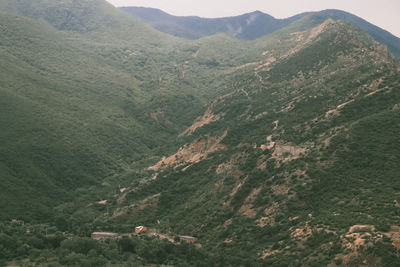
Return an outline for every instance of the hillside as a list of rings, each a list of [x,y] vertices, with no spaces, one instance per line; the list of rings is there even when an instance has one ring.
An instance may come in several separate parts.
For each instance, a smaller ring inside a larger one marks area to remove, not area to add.
[[[50,23],[56,28],[60,30],[68,30],[81,32],[90,31],[103,27],[120,25],[120,24],[124,23],[124,19],[119,17],[121,14],[114,10],[111,5],[104,1],[88,0],[82,1],[72,0],[52,1],[40,0],[34,1],[18,0],[14,1],[6,0],[0,0],[0,7],[3,12],[11,13],[20,15],[34,19],[42,19]]]
[[[187,143],[175,153],[160,159],[146,172],[140,171],[142,180],[139,184],[129,182],[140,173],[132,173],[118,179],[129,190],[108,198],[114,216],[103,218],[109,224],[146,224],[172,234],[189,234],[197,237],[204,248],[230,255],[231,259],[224,258],[226,264],[252,264],[283,265],[292,264],[323,265],[341,263],[352,266],[365,261],[367,267],[378,263],[388,267],[397,261],[394,251],[397,247],[395,238],[397,226],[397,168],[400,158],[395,154],[400,145],[395,134],[399,129],[399,69],[385,48],[364,33],[348,24],[329,20],[306,32],[282,31],[256,44],[269,43],[257,61],[235,68],[229,75],[230,92],[215,99],[207,106],[204,115],[198,117],[192,126],[178,136]],[[291,28],[302,28],[314,18],[308,17]]]
[[[11,1],[0,0],[0,128],[0,184],[0,265],[85,266],[137,266],[160,265],[185,266],[397,266],[400,240],[398,180],[400,143],[397,134],[400,130],[400,67],[387,48],[361,29],[343,20],[327,19],[319,14],[305,15],[282,28],[258,39],[243,41],[223,33],[192,40],[177,38],[157,31],[100,0],[73,0],[41,1],[34,5],[28,0]],[[90,239],[92,232],[115,232],[119,239],[100,242]],[[147,225],[149,233],[141,235],[133,234],[134,226]],[[184,242],[191,236],[198,238],[194,244]]]
[[[246,48],[237,41],[226,36],[217,36],[193,43],[180,40],[158,32],[118,10],[103,1],[80,1],[76,6],[74,1],[42,2],[30,9],[31,1],[2,1],[0,7],[4,8],[0,14],[2,39],[0,43],[1,53],[1,82],[0,90],[2,105],[0,138],[3,142],[1,149],[1,178],[4,185],[0,201],[2,219],[21,218],[25,220],[52,219],[51,210],[53,206],[68,200],[72,191],[80,187],[101,183],[102,179],[130,169],[133,162],[169,151],[179,142],[175,137],[186,128],[202,109],[204,104],[218,94],[216,88],[220,82],[218,73],[244,61]],[[109,16],[119,24],[105,24],[101,27],[65,28],[58,21],[69,20],[70,12],[80,18],[83,25],[97,25],[97,19]],[[230,50],[219,54],[222,48],[231,46]],[[88,12],[94,16],[83,16],[78,12]],[[47,17],[53,12],[57,13],[53,20]],[[208,48],[212,42],[213,49]]]
[[[89,39],[87,34],[82,35],[68,30],[59,31],[46,23],[19,16],[1,14],[0,31],[3,37],[0,42],[1,48],[1,128],[0,138],[3,144],[1,148],[1,176],[3,187],[1,197],[2,219],[15,217],[30,218],[41,218],[49,216],[51,205],[67,200],[70,191],[83,186],[99,183],[101,179],[129,167],[130,163],[144,155],[159,154],[160,146],[168,140],[166,147],[174,142],[176,134],[195,117],[204,100],[200,84],[182,80],[176,67],[170,65],[171,61],[169,54],[174,52],[174,43],[159,50],[149,48],[148,43],[157,40],[149,33],[146,40],[139,40],[140,44],[133,48],[128,45],[133,43],[130,39],[107,44],[103,41],[117,33],[114,27],[98,30],[94,35],[102,35],[103,43]],[[177,62],[192,55],[190,50],[176,58]],[[188,107],[192,109],[182,113],[180,108]],[[136,24],[128,18],[127,25]],[[143,26],[143,31],[148,32],[147,26]],[[158,39],[158,33],[154,31],[153,35]]]
[[[182,17],[170,15],[160,10],[152,8],[136,7],[121,7],[120,9],[149,24],[158,30],[172,35],[190,39],[195,39],[223,32],[238,38],[248,40],[252,40],[270,34],[287,26],[291,23],[308,15],[316,15],[320,17],[318,23],[330,18],[343,20],[354,24],[370,34],[375,40],[387,46],[392,53],[399,57],[400,55],[400,38],[399,38],[359,17],[347,12],[339,10],[325,10],[318,12],[311,12],[303,13],[284,19],[277,19],[267,14],[257,11],[239,16],[223,18],[218,18]]]

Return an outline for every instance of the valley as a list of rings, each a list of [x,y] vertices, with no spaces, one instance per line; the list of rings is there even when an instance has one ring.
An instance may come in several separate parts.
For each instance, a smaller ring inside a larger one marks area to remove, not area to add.
[[[394,50],[358,26],[348,21],[312,13],[293,18],[283,26],[255,39],[242,40],[223,33],[188,40],[160,32],[102,0],[13,1],[0,0],[0,127],[0,184],[0,266],[348,266],[397,266],[399,262],[400,170],[400,66]],[[118,238],[95,240],[92,233],[113,232]],[[147,234],[133,235],[136,225],[150,228]]]

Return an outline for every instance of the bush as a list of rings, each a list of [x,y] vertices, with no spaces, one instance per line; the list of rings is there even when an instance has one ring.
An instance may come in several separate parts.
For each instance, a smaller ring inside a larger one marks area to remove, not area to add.
[[[92,249],[98,250],[99,246],[98,242],[89,238],[85,238],[73,237],[75,238],[68,239],[61,242],[61,246],[60,246],[62,249],[71,251],[77,253],[85,254],[86,255]]]
[[[127,237],[124,237],[118,241],[118,244],[119,250],[121,254],[126,252],[130,252],[135,253],[136,251],[136,243],[134,241]]]

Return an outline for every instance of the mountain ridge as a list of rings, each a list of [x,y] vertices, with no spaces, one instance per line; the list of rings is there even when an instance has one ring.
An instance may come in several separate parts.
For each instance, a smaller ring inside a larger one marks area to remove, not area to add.
[[[136,7],[120,7],[120,9],[134,16],[151,25],[160,31],[184,38],[195,39],[221,32],[225,32],[237,38],[252,40],[272,33],[307,15],[319,15],[324,17],[324,19],[329,18],[341,19],[355,24],[373,36],[375,40],[388,46],[391,52],[400,58],[400,38],[393,35],[389,32],[374,25],[363,19],[345,11],[330,9],[313,12],[306,12],[282,19],[277,19],[267,14],[260,11],[256,11],[237,16],[221,18],[203,18],[195,16],[176,16],[170,15],[164,11],[152,8]]]
[[[159,32],[99,0],[71,0],[41,1],[32,17],[29,10],[8,13],[1,4],[19,5],[30,0],[0,0],[0,127],[0,192],[0,265],[87,266],[136,266],[159,265],[196,266],[397,266],[400,246],[399,205],[400,142],[400,67],[387,48],[354,24],[316,14],[304,15],[287,26],[255,40],[242,40],[223,33],[194,40],[187,40]],[[93,240],[92,232],[114,232],[117,239]],[[113,23],[89,27],[104,14],[111,14]],[[147,226],[148,234],[133,234],[135,226]],[[68,21],[69,13],[64,10],[74,11],[69,27],[59,27],[61,21]],[[45,11],[55,6],[58,15],[49,20]],[[96,13],[85,16],[77,8],[83,5]],[[184,243],[181,237],[193,236],[195,243]],[[107,10],[89,7],[97,4]]]

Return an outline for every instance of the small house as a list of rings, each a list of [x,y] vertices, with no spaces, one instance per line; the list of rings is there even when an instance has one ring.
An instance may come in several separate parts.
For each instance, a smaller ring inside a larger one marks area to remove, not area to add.
[[[120,236],[116,233],[106,232],[93,232],[91,235],[92,239],[102,241],[108,239],[116,239]]]
[[[139,226],[135,227],[135,234],[139,234],[146,233],[148,230],[148,228],[144,226]]]

